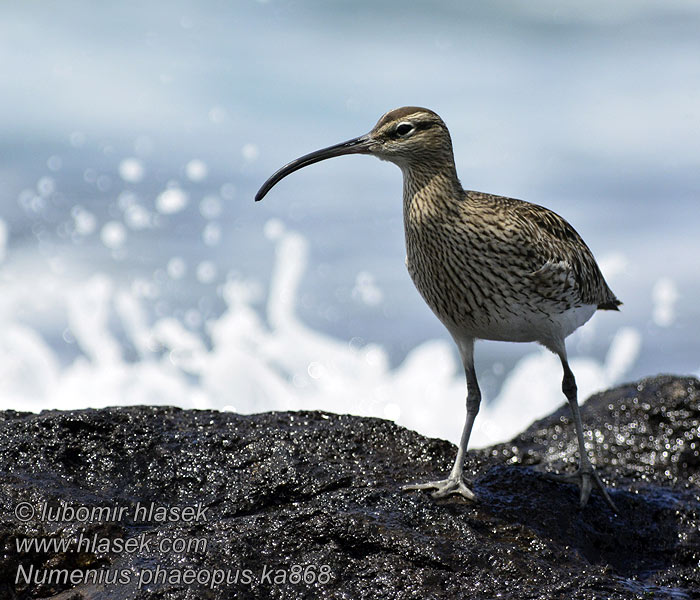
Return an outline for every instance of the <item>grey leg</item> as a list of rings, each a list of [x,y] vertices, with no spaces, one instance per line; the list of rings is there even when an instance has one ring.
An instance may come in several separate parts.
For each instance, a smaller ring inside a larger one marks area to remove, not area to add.
[[[436,498],[442,498],[452,494],[458,494],[470,500],[477,500],[473,492],[465,485],[462,477],[464,458],[475,419],[480,407],[481,395],[477,380],[474,366],[473,355],[474,339],[457,341],[465,371],[467,382],[467,415],[455,461],[450,473],[446,479],[417,484],[403,486],[403,490],[411,490],[434,489],[432,496]]]
[[[573,417],[578,441],[580,459],[579,468],[573,475],[562,477],[566,479],[578,481],[581,490],[580,505],[583,509],[590,496],[594,482],[602,493],[603,497],[614,512],[619,512],[605,489],[588,456],[585,446],[582,421],[577,400],[577,388],[574,375],[570,368],[565,354],[560,354],[564,373],[562,385],[562,389],[569,403]]]

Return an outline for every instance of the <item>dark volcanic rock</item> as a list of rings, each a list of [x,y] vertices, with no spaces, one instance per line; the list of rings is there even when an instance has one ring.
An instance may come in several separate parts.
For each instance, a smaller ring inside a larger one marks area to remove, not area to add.
[[[700,598],[700,433],[700,382],[693,378],[656,377],[593,396],[583,407],[584,424],[597,443],[594,459],[621,513],[615,517],[596,491],[585,509],[579,511],[577,487],[556,481],[546,472],[574,469],[577,446],[567,407],[536,423],[510,443],[468,453],[466,473],[481,501],[475,504],[454,498],[436,502],[426,493],[400,491],[400,484],[443,475],[450,467],[456,449],[449,443],[424,437],[383,420],[313,412],[245,415],[155,407],[131,407],[33,414],[8,411],[0,414],[0,543],[0,599],[56,598],[61,599],[396,598]]]

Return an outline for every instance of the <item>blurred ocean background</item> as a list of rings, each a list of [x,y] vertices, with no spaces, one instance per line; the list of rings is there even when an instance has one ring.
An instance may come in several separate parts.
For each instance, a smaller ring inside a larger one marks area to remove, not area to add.
[[[307,168],[282,181],[259,205],[252,202],[256,189],[277,167],[302,154],[367,132],[388,109],[411,104],[438,111],[451,130],[463,187],[525,199],[552,208],[572,223],[592,249],[623,306],[621,313],[599,313],[567,342],[581,397],[619,382],[661,372],[700,373],[700,234],[700,5],[696,1],[596,0],[584,4],[551,0],[402,2],[336,1],[191,1],[98,3],[66,0],[2,4],[0,12],[0,409],[37,410],[143,403],[252,412],[312,408],[386,417],[427,434],[457,441],[463,420],[465,385],[453,341],[415,292],[404,265],[400,170],[370,157],[344,157]],[[475,432],[477,445],[506,439],[564,402],[558,359],[535,344],[478,343],[476,361],[485,401]]]

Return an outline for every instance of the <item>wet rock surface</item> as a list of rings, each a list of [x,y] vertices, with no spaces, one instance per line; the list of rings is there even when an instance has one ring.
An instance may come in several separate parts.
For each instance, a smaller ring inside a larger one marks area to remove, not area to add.
[[[548,471],[574,471],[578,449],[567,406],[537,422],[509,443],[469,453],[465,473],[481,502],[470,504],[458,497],[435,502],[427,492],[401,492],[400,484],[442,476],[450,468],[456,448],[447,442],[426,438],[383,420],[313,412],[247,415],[157,407],[131,407],[33,414],[10,411],[0,413],[0,599],[53,598],[57,599],[400,598],[700,598],[700,383],[697,379],[663,376],[625,385],[591,397],[582,408],[588,442],[597,441],[593,459],[621,513],[614,515],[595,489],[587,507],[578,509],[578,487],[555,480]],[[27,547],[31,540],[56,540],[69,546]],[[137,548],[122,547],[125,540],[136,540]]]

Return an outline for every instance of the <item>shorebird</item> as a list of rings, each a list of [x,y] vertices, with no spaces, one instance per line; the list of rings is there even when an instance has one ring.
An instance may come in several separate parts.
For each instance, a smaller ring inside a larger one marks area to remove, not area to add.
[[[454,465],[446,479],[403,486],[409,490],[431,489],[435,499],[457,494],[474,501],[476,497],[463,481],[463,462],[481,399],[474,363],[474,344],[477,339],[519,342],[539,342],[559,357],[563,368],[562,390],[570,405],[578,441],[579,466],[576,472],[559,478],[577,482],[580,488],[580,507],[585,506],[595,484],[610,507],[618,512],[589,459],[585,446],[575,378],[567,359],[565,338],[590,319],[597,309],[616,310],[621,303],[608,286],[588,246],[568,222],[547,208],[520,200],[463,189],[456,172],[451,137],[443,120],[433,111],[419,107],[402,107],[385,113],[368,134],[307,154],[283,166],[262,185],[254,200],[260,201],[275,184],[292,172],[325,159],[348,154],[367,154],[398,165],[403,173],[403,209],[408,271],[419,293],[451,335],[457,345],[467,379],[466,418]]]

